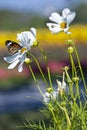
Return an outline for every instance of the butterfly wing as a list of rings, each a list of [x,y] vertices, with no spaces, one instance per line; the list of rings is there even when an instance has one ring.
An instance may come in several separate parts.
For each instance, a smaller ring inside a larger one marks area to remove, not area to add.
[[[19,44],[15,42],[10,40],[6,40],[5,43],[5,44],[7,47],[10,54],[16,54],[14,53],[18,52],[18,50],[22,48]]]

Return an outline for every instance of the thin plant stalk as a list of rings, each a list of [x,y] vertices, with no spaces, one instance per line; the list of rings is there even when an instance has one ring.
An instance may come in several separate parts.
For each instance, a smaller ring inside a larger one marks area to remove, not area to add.
[[[37,65],[40,72],[42,76],[43,80],[46,85],[47,89],[48,87],[49,86],[45,77],[43,73],[39,63],[35,56],[31,53],[29,51],[29,54],[34,60]]]
[[[70,87],[70,93],[72,97],[73,98],[74,98],[73,89],[73,83],[67,71],[67,67],[65,67],[65,73]]]
[[[47,70],[49,82],[51,88],[53,89],[52,81],[51,77],[50,70],[48,66],[48,62],[46,54],[43,49],[39,46],[39,43],[38,46],[41,52],[44,56],[44,60],[45,60],[47,66]]]
[[[43,95],[42,90],[41,90],[36,78],[34,73],[30,65],[29,64],[29,68],[33,78],[39,91],[43,98]]]
[[[81,74],[83,82],[86,92],[87,94],[87,88],[86,83],[82,69],[79,57],[77,50],[74,44],[74,42],[72,42],[73,47],[76,55],[79,67]],[[68,35],[71,40],[72,40],[71,35]]]
[[[86,83],[82,69],[80,61],[77,50],[73,42],[73,45],[76,55],[78,62],[78,63],[80,70],[83,82],[86,92],[87,94],[87,88]]]
[[[70,130],[71,126],[71,122],[67,111],[66,108],[59,105],[59,106],[64,112],[66,117],[67,123],[67,130]]]
[[[38,48],[39,48],[44,57],[45,62],[47,63],[47,58],[46,54],[42,48],[41,48],[39,44],[38,43]]]
[[[53,106],[50,104],[49,107],[49,109],[51,112],[56,125],[57,125],[58,130],[62,130],[60,125],[59,124],[58,117],[56,120],[56,115],[55,115]]]
[[[80,101],[80,94],[78,81],[76,83],[76,95]]]
[[[52,81],[50,73],[49,67],[47,67],[48,76],[51,89],[52,88],[53,89]]]
[[[77,74],[74,61],[72,55],[73,54],[70,54],[70,58],[72,69],[72,77],[75,77],[73,76],[77,77]]]
[[[72,79],[73,77],[77,78],[77,74],[75,64],[73,59],[72,54],[70,54],[70,58],[72,69]],[[78,79],[75,84],[76,84],[76,97],[78,97],[79,99],[80,101],[80,99],[79,86],[78,81]]]

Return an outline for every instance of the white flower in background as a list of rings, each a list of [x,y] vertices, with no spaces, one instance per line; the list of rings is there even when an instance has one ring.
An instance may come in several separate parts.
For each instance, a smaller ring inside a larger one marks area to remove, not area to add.
[[[60,14],[56,12],[52,13],[50,17],[49,18],[50,22],[51,21],[55,23],[47,23],[47,25],[49,28],[49,30],[53,33],[59,33],[60,31],[64,31],[66,33],[70,34],[70,32],[68,32],[69,26],[70,24],[74,19],[76,15],[76,13],[75,12],[71,12],[70,9],[67,8],[63,9],[61,17]]]
[[[36,29],[35,28],[31,28],[30,31],[21,32],[20,34],[17,34],[17,40],[19,40],[19,44],[18,45],[20,46],[20,50],[19,48],[18,50],[15,54],[14,52],[13,55],[6,57],[4,57],[4,60],[9,63],[11,64],[8,66],[8,69],[14,69],[12,68],[16,67],[16,66],[19,62],[18,71],[21,72],[22,72],[23,68],[23,63],[27,60],[28,61],[31,59],[27,59],[26,55],[27,53],[35,43],[36,41]],[[9,45],[13,43],[12,42],[10,43],[9,44]],[[15,45],[11,46],[14,47],[14,46]]]
[[[58,89],[57,90],[59,93],[61,90],[65,91],[66,89],[66,85],[67,85],[65,81],[64,82],[65,73],[63,73],[63,78],[62,82],[57,80]]]
[[[58,94],[58,92],[54,91],[50,92],[51,93],[47,92],[46,92],[43,97],[43,101],[47,104],[52,100],[55,100],[57,98]]]
[[[46,92],[43,97],[43,100],[46,104],[49,103],[50,99],[50,93],[48,92]]]

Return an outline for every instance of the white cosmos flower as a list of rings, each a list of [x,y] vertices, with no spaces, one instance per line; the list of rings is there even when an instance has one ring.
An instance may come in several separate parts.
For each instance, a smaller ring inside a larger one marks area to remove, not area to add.
[[[26,54],[31,48],[34,44],[34,43],[36,40],[36,29],[35,28],[31,28],[30,31],[21,32],[20,34],[17,34],[17,40],[19,40],[19,44],[21,47],[22,48],[18,50],[17,53],[14,54],[10,56],[6,57],[4,57],[4,60],[9,63],[11,64],[8,66],[8,69],[12,69],[16,67],[17,64],[19,64],[18,69],[19,72],[22,72],[23,68],[23,63],[25,62],[27,58],[26,59]]]
[[[22,32],[19,34],[17,34],[17,40],[18,40],[20,45],[26,47],[29,51],[30,49],[34,44],[34,43],[36,40],[36,29],[35,28],[31,28],[30,31],[26,31]]]
[[[49,18],[50,22],[51,21],[55,23],[47,23],[47,25],[49,28],[49,30],[53,33],[59,33],[60,31],[64,31],[66,33],[70,34],[70,32],[68,32],[69,26],[70,24],[74,19],[76,15],[76,13],[75,12],[71,12],[70,9],[67,8],[63,9],[61,17],[60,14],[56,12],[52,13],[50,17]]]
[[[56,91],[51,91],[53,92],[48,93],[50,92],[46,92],[43,97],[43,99],[44,103],[48,104],[51,100],[52,100],[52,101],[56,99],[58,95],[58,92]]]
[[[63,77],[62,82],[58,80],[57,79],[58,89],[57,90],[58,92],[62,90],[65,91],[66,89],[67,84],[66,83],[64,80],[65,76],[65,73],[63,73]]]

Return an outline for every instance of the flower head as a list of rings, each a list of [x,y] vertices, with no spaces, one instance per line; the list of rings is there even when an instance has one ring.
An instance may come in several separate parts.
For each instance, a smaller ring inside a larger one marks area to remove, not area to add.
[[[50,92],[46,92],[43,97],[43,99],[44,103],[48,104],[50,101],[54,101],[57,97],[58,96],[58,92],[57,91],[54,91]]]
[[[64,31],[66,33],[70,34],[70,32],[68,32],[69,26],[70,24],[74,19],[76,15],[76,13],[75,12],[71,12],[70,9],[67,8],[63,9],[61,17],[60,14],[56,12],[52,13],[50,17],[49,16],[49,20],[55,22],[53,23],[47,23],[47,27],[48,26],[50,31],[53,33],[59,33],[60,31]]]
[[[8,67],[8,69],[13,69],[15,66],[16,68],[16,66],[19,62],[18,70],[20,73],[23,69],[23,64],[26,60],[26,55],[27,53],[31,48],[34,44],[36,40],[36,29],[35,28],[31,28],[30,31],[21,32],[20,34],[17,34],[17,40],[19,40],[20,49],[15,53],[13,55],[6,57],[4,57],[4,60],[9,63],[11,63]]]
[[[65,91],[66,89],[66,85],[67,85],[65,81],[64,80],[65,73],[63,73],[63,77],[62,82],[58,80],[57,79],[58,89],[57,88],[58,92],[63,91],[61,90]]]

